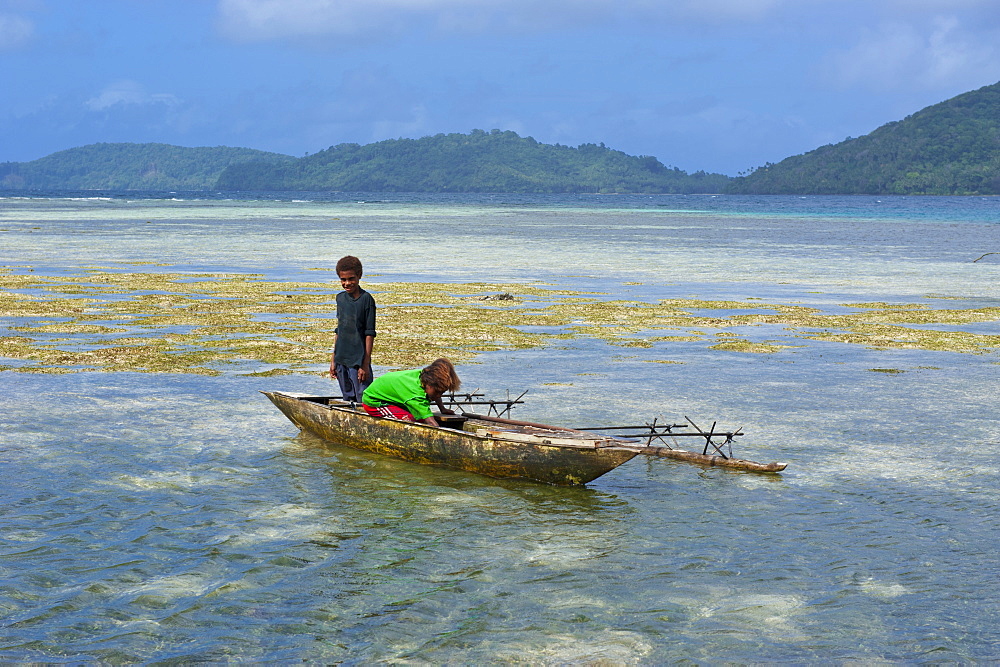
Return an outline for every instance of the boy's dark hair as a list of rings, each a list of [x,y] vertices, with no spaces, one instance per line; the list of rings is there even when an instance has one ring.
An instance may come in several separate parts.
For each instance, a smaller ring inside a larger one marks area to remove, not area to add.
[[[427,367],[420,372],[420,381],[425,390],[429,388],[436,389],[441,393],[457,391],[461,384],[453,365],[447,358],[439,358],[433,362]]]
[[[356,256],[347,255],[338,260],[336,267],[336,271],[338,275],[343,271],[352,271],[356,273],[359,278],[363,275],[363,269],[361,261]]]

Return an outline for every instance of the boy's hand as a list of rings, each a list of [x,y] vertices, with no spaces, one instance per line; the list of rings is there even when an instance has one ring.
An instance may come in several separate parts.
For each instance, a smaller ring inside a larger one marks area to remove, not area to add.
[[[329,370],[331,379],[336,379],[337,377],[336,370],[336,366],[333,360],[331,359]]]

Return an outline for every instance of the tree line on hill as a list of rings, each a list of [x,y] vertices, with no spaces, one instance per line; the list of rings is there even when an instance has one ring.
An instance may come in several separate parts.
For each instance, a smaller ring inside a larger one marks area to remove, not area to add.
[[[722,192],[730,177],[698,171],[691,175],[679,169],[667,167],[651,156],[631,156],[603,145],[585,144],[575,147],[543,144],[510,131],[473,131],[469,134],[440,134],[419,139],[396,139],[366,145],[342,144],[292,162],[255,162],[231,165],[220,176],[216,187],[225,190],[316,190],[394,192],[638,193],[691,193]]]
[[[421,192],[614,193],[721,193],[730,177],[700,171],[692,174],[665,166],[652,156],[632,156],[600,145],[586,144],[576,147],[543,144],[512,132],[474,130],[469,134],[441,134],[420,139],[396,139],[366,145],[342,144],[303,158],[238,148],[184,148],[159,144],[96,144],[63,151],[31,162],[0,164],[0,188],[55,189],[306,191]]]
[[[889,123],[864,136],[821,147],[813,151],[758,168],[748,175],[732,180],[726,191],[737,194],[816,194],[989,195],[1000,194],[1000,83],[969,92],[917,112],[901,121]]]
[[[871,133],[757,168],[737,178],[699,171],[690,174],[650,156],[633,156],[591,142],[576,147],[544,144],[510,131],[473,131],[468,134],[440,134],[419,139],[397,139],[362,145],[347,142],[301,158],[244,148],[186,148],[161,144],[97,144],[61,151],[35,161],[0,163],[0,189],[37,189],[323,191],[385,192],[644,193],[984,195],[1000,194],[1000,82],[926,108],[902,120],[886,124]]]
[[[0,189],[41,190],[138,190],[155,191],[212,189],[222,171],[231,164],[262,159],[271,161],[294,160],[288,156],[253,149],[224,147],[184,147],[155,143],[99,143],[57,152],[33,161],[0,163]]]

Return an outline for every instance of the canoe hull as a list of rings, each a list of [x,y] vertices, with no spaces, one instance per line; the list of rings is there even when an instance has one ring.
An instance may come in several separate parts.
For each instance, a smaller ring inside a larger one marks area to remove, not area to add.
[[[315,398],[280,392],[262,392],[299,428],[327,441],[412,462],[453,468],[498,478],[526,479],[557,485],[583,485],[632,459],[637,453],[598,447],[576,446],[572,447],[511,441],[449,428],[437,428],[424,424],[374,417],[342,405],[328,405],[318,402]]]

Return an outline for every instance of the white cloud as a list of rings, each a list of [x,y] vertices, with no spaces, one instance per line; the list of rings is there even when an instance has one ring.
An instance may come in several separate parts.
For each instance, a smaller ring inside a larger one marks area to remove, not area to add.
[[[226,35],[239,41],[260,41],[286,38],[353,35],[379,27],[379,16],[393,5],[407,5],[406,0],[373,0],[369,2],[358,2],[331,0],[220,0],[218,7],[220,28]],[[388,29],[391,25],[385,24],[380,29]]]
[[[658,0],[627,0],[624,4],[629,11],[667,18],[696,19],[705,22],[758,21],[784,6],[796,4],[787,0],[674,0],[670,1]],[[800,4],[807,4],[809,0],[800,0]]]
[[[258,41],[299,37],[344,36],[380,37],[419,23],[447,32],[470,33],[494,29],[530,32],[545,29],[570,27],[585,24],[599,24],[623,18],[672,22],[694,19],[710,23],[733,21],[760,20],[778,7],[794,4],[793,0],[276,0],[218,0],[218,24],[224,34],[239,41]]]
[[[1000,64],[998,60],[997,35],[992,31],[970,29],[954,16],[935,16],[921,23],[895,21],[883,24],[878,30],[865,30],[854,46],[831,56],[828,66],[834,80],[845,86],[861,86],[877,90],[959,88],[976,86],[994,82],[1000,75]]]
[[[179,100],[174,95],[167,93],[148,93],[142,85],[137,82],[129,80],[121,80],[108,85],[99,94],[85,101],[85,106],[92,111],[102,111],[119,105],[124,106],[137,106],[159,104],[171,106],[178,104]]]
[[[17,49],[28,43],[34,34],[34,24],[29,20],[18,16],[6,14],[0,14],[0,51]]]
[[[996,0],[889,0],[889,5],[893,6],[903,13],[913,13],[914,11],[947,12],[970,10],[984,10],[996,14]]]

